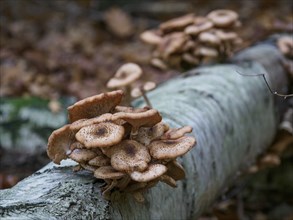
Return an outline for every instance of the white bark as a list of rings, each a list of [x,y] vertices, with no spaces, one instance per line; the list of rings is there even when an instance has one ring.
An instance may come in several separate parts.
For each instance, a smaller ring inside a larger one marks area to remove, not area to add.
[[[249,166],[256,158],[262,152],[272,143],[277,127],[279,112],[279,104],[275,101],[276,97],[270,94],[262,78],[258,77],[245,77],[238,74],[236,70],[249,74],[270,72],[267,77],[274,89],[285,93],[287,88],[285,72],[279,61],[282,57],[276,48],[270,45],[258,45],[238,55],[234,60],[240,63],[233,65],[219,65],[195,69],[186,74],[162,84],[159,88],[148,94],[154,108],[160,111],[165,121],[173,127],[185,125],[191,125],[194,129],[193,134],[197,139],[198,145],[182,158],[181,161],[187,173],[185,180],[178,182],[178,187],[174,189],[165,184],[159,184],[146,193],[146,202],[142,204],[135,202],[133,198],[127,194],[116,192],[112,194],[111,202],[105,201],[101,196],[100,187],[103,183],[97,180],[85,171],[77,173],[72,172],[71,164],[66,163],[60,166],[49,165],[21,182],[11,189],[0,191],[0,218],[5,219],[14,218],[27,219],[151,219],[194,219],[211,204],[222,191],[226,187],[237,177],[237,173]],[[143,105],[143,100],[136,100],[135,105]],[[256,62],[242,62],[244,60],[252,60]]]

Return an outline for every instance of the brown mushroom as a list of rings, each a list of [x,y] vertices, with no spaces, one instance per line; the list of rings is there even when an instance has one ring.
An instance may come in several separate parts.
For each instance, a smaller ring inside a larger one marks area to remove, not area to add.
[[[120,143],[110,148],[109,152],[111,156],[111,164],[114,169],[125,172],[142,171],[146,169],[148,165],[148,162],[150,162],[151,158],[149,153],[147,147],[133,140],[125,140]]]
[[[215,10],[211,12],[207,15],[207,19],[208,17],[213,23],[216,27],[228,27],[232,25],[236,22],[238,18],[238,14],[235,12],[231,10],[223,9],[218,9],[220,10]]]
[[[173,128],[166,132],[161,138],[162,140],[171,139],[177,139],[182,137],[187,133],[188,133],[192,132],[193,128],[190,126],[184,126],[180,128]]]
[[[86,162],[94,158],[95,156],[96,158],[96,153],[90,150],[86,149],[74,149],[68,156],[68,157],[77,162],[80,163]]]
[[[215,49],[214,48],[201,46],[202,47],[198,47],[194,52],[194,53],[196,56],[209,57],[213,58],[218,57],[219,54],[217,50]]]
[[[166,32],[182,30],[183,29],[188,25],[194,22],[194,14],[187,14],[187,15],[169,20],[161,24],[159,27],[162,31],[166,33]]]
[[[165,165],[161,164],[150,164],[145,171],[141,172],[137,171],[132,172],[130,175],[131,179],[138,182],[148,182],[152,180],[156,179],[163,175],[167,170],[167,168]]]
[[[73,105],[67,108],[69,116],[69,119],[71,123],[76,121],[80,119],[84,119],[96,117],[105,113],[107,113],[114,109],[121,101],[122,100],[123,92],[122,90],[118,90],[110,92],[104,93],[86,98],[77,102]]]
[[[168,57],[172,54],[177,53],[182,51],[184,45],[189,39],[189,37],[183,32],[175,32],[165,36],[162,41],[158,48],[159,51],[163,59],[168,60]]]
[[[142,74],[142,70],[137,64],[133,63],[128,63],[123,65],[122,65],[117,71],[114,77],[108,81],[107,86],[107,87],[111,89],[116,88],[121,88],[129,85],[133,82],[137,80]]]
[[[114,120],[118,119],[122,119],[126,121],[132,125],[133,126],[132,131],[132,135],[136,135],[140,127],[151,127],[158,123],[162,120],[162,118],[158,111],[155,109],[151,109],[144,112],[133,113],[129,113],[119,112],[114,114],[113,117]]]
[[[119,179],[125,176],[126,174],[122,172],[116,170],[111,166],[102,166],[104,167],[100,167],[94,172],[94,176],[99,179],[110,179],[114,180],[115,179]]]
[[[154,31],[150,30],[149,31],[145,31],[140,35],[140,39],[144,42],[151,45],[157,45],[161,43],[162,39],[162,38],[158,33],[158,31]]]
[[[185,28],[184,32],[189,35],[195,36],[204,31],[206,31],[212,28],[213,27],[213,23],[206,18],[204,17],[197,17],[194,21],[194,23],[190,25]]]
[[[109,122],[102,122],[98,124],[95,124],[81,128],[75,135],[77,140],[84,144],[86,148],[107,147],[114,145],[118,143],[122,140],[125,131],[123,126],[117,125],[113,123]]]
[[[139,129],[137,136],[134,137],[134,141],[135,140],[145,145],[146,146],[150,144],[150,142],[162,136],[169,128],[170,127],[166,124],[162,122],[161,122],[151,127],[143,127]]]
[[[73,142],[75,142],[74,132],[70,129],[70,125],[66,125],[54,131],[53,132],[50,136],[48,140],[47,153],[49,157],[54,163],[59,164],[60,164],[61,160],[66,159],[68,154],[71,153],[70,147]]]
[[[144,92],[150,91],[156,88],[156,83],[151,81],[148,81],[143,84],[143,85],[136,87],[131,90],[131,95],[134,99],[135,98],[142,96]]]
[[[152,58],[150,62],[152,66],[153,66],[161,70],[165,70],[168,69],[167,65],[162,59],[158,58]]]
[[[186,153],[194,146],[196,142],[195,138],[187,136],[185,136],[175,140],[160,140],[151,142],[151,144],[147,147],[149,147],[150,153],[153,158],[161,160],[166,159],[173,159]]]
[[[199,41],[203,43],[208,45],[219,46],[221,42],[220,38],[213,32],[211,31],[207,31],[209,32],[204,32],[200,33],[198,37]]]
[[[88,164],[92,166],[102,167],[103,166],[109,166],[110,164],[110,159],[104,155],[99,155],[95,157],[88,161]]]

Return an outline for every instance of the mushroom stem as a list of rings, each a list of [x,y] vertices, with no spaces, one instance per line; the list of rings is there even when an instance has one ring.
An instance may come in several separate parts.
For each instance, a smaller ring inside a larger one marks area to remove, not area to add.
[[[110,192],[117,184],[117,180],[112,180],[111,184],[106,186],[105,189],[102,194],[105,199],[110,200]]]
[[[150,102],[150,101],[147,96],[143,87],[144,86],[140,86],[139,89],[141,93],[144,100],[148,107],[153,108]]]

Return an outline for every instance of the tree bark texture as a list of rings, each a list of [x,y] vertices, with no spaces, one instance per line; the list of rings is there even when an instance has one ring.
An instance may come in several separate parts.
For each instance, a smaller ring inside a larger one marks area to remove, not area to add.
[[[193,134],[197,140],[197,146],[179,160],[186,170],[186,179],[179,181],[177,188],[172,188],[161,182],[145,194],[146,199],[145,203],[137,203],[129,194],[114,192],[111,197],[111,201],[107,201],[102,198],[100,188],[104,182],[93,178],[92,174],[85,171],[74,173],[72,169],[73,161],[65,161],[59,166],[51,163],[36,173],[20,182],[12,188],[0,191],[0,219],[7,219],[141,219],[169,219],[196,219],[236,177],[238,173],[252,164],[256,158],[260,154],[271,144],[276,132],[280,114],[280,103],[285,101],[281,98],[273,96],[269,91],[262,77],[251,77],[239,75],[236,71],[248,74],[265,73],[268,80],[274,90],[285,93],[288,88],[286,75],[280,61],[283,57],[273,44],[268,43],[257,45],[240,53],[233,59],[232,64],[210,66],[198,68],[160,85],[157,89],[149,93],[148,96],[153,106],[161,112],[164,121],[174,127],[189,125],[193,126]],[[134,101],[134,106],[144,106],[143,99]]]

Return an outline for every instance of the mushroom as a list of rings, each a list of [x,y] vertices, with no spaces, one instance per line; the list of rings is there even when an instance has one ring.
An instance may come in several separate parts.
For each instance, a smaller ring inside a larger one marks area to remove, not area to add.
[[[86,162],[94,158],[95,156],[96,158],[96,153],[90,150],[86,149],[74,149],[68,156],[68,157],[77,162],[80,163]]]
[[[213,27],[213,23],[206,18],[204,17],[197,17],[194,21],[194,23],[190,25],[185,28],[184,32],[189,35],[195,36],[204,31],[206,31],[212,28]]]
[[[123,126],[117,125],[113,123],[109,122],[101,122],[101,123],[88,126],[82,128],[77,132],[75,136],[78,141],[85,145],[86,148],[107,147],[114,145],[118,143],[122,140],[125,131]]]
[[[146,146],[150,144],[150,142],[156,139],[161,137],[169,128],[170,127],[166,124],[162,122],[161,122],[151,127],[143,127],[139,129],[137,136],[134,137],[134,141],[135,140],[145,145]]]
[[[158,47],[158,49],[163,59],[168,60],[168,57],[172,54],[177,53],[182,51],[184,45],[189,39],[189,37],[183,32],[174,32],[164,37],[161,43]]]
[[[150,151],[151,156],[156,159],[162,160],[169,159],[173,159],[186,153],[194,146],[196,142],[195,138],[187,136],[185,136],[175,140],[162,140],[154,141],[148,146]]]
[[[142,171],[146,169],[151,159],[151,157],[148,151],[147,147],[133,140],[125,140],[120,143],[110,148],[108,153],[111,155],[111,164],[114,169],[125,172]]]
[[[133,113],[129,113],[119,112],[114,114],[113,117],[114,121],[116,119],[122,119],[126,121],[132,125],[133,127],[131,133],[131,135],[137,135],[138,129],[141,127],[151,127],[158,123],[162,120],[162,118],[158,111],[154,109],[151,109],[144,112]]]
[[[238,18],[238,14],[235,12],[231,10],[223,9],[218,9],[220,10],[215,10],[211,12],[207,15],[207,19],[208,17],[213,23],[216,27],[228,27],[232,25],[236,22]]]
[[[209,31],[208,32],[204,32],[200,33],[198,37],[199,41],[208,45],[219,46],[221,42],[220,38],[213,32]]]
[[[145,31],[140,35],[140,39],[144,42],[151,45],[157,45],[161,43],[162,39],[162,38],[158,33],[158,31],[154,31],[150,30],[149,31]]]
[[[102,167],[103,166],[109,166],[110,164],[110,159],[104,155],[99,155],[95,157],[88,161],[88,164],[92,166]]]
[[[130,175],[131,179],[138,182],[148,182],[152,180],[156,179],[161,176],[167,171],[167,167],[165,165],[161,164],[150,164],[145,171],[141,172],[137,171],[132,172]]]
[[[144,100],[149,107],[152,108],[152,106],[146,94],[147,91],[150,91],[156,88],[156,83],[151,81],[147,81],[149,82],[145,82],[143,85],[133,88],[131,91],[131,96],[134,98],[136,98],[140,96],[143,96]]]
[[[114,180],[115,179],[119,179],[125,176],[126,174],[122,172],[116,170],[111,166],[104,166],[100,167],[94,172],[94,176],[99,179],[110,179]]]
[[[190,53],[184,53],[182,56],[182,60],[190,64],[196,65],[199,64],[199,59],[192,54]]]
[[[114,110],[115,113],[120,112],[130,113],[134,113],[145,112],[151,108],[146,107],[142,108],[137,108],[122,106],[116,106]]]
[[[206,47],[202,46],[200,47],[198,47],[194,52],[195,55],[205,57],[209,57],[213,58],[217,57],[219,53],[218,52],[216,49],[210,47]]]
[[[168,69],[167,65],[162,59],[158,58],[152,58],[150,62],[152,66],[153,66],[161,70],[165,70]]]
[[[166,32],[182,30],[183,29],[188,25],[194,22],[194,14],[187,14],[187,15],[169,20],[161,24],[159,27],[162,31],[166,33]]]
[[[113,78],[110,79],[107,84],[107,87],[111,89],[116,88],[121,88],[129,85],[133,82],[137,80],[142,74],[142,70],[137,64],[133,63],[128,63],[123,65],[117,70],[117,71]]]
[[[115,108],[121,101],[122,100],[123,92],[122,90],[117,90],[115,91],[109,92],[89,97],[77,102],[73,105],[67,108],[69,116],[69,121],[72,123],[80,119],[84,119],[96,117],[105,113],[109,112]]]
[[[293,39],[291,35],[291,37],[287,36],[282,36],[284,37],[280,37],[277,41],[277,45],[280,51],[285,55],[291,57],[293,57]]]
[[[193,128],[190,126],[183,126],[183,127],[175,129],[173,128],[166,132],[160,139],[164,140],[169,139],[173,139],[171,140],[177,139],[182,137],[187,133],[188,133],[192,132]]]
[[[66,125],[54,131],[53,132],[50,136],[48,140],[47,153],[49,157],[54,163],[59,164],[60,164],[61,160],[66,159],[68,154],[71,152],[70,147],[73,142],[75,142],[74,133],[70,128],[70,125]]]

